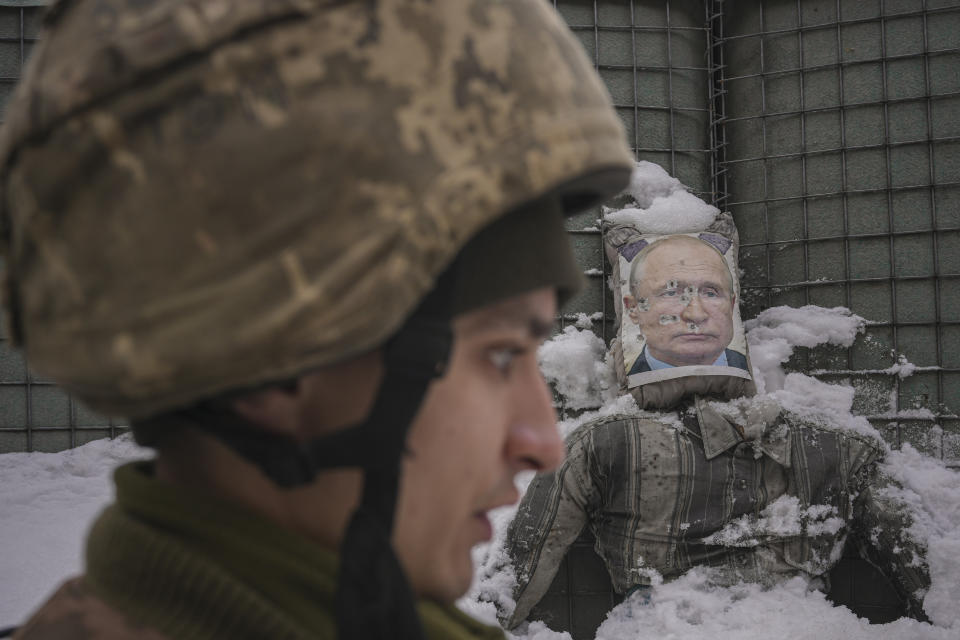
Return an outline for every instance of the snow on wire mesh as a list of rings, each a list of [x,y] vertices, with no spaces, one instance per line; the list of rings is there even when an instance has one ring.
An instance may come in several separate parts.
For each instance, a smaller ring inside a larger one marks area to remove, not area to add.
[[[912,535],[927,546],[932,584],[923,604],[934,625],[903,619],[884,625],[871,625],[843,607],[836,607],[817,589],[817,581],[799,576],[770,588],[748,583],[726,587],[713,584],[709,569],[697,568],[674,581],[657,584],[649,598],[631,597],[613,609],[596,633],[597,640],[623,640],[639,637],[672,637],[685,640],[795,638],[817,640],[842,637],[846,640],[955,640],[960,629],[960,613],[954,603],[960,591],[960,474],[905,444],[902,451],[889,451],[882,469],[902,485],[897,499],[913,516]],[[763,412],[775,406],[812,420],[883,442],[881,437],[865,418],[852,414],[853,387],[843,384],[828,384],[802,373],[785,373],[782,367],[796,348],[827,344],[848,346],[863,328],[863,319],[843,308],[829,309],[810,306],[800,308],[778,307],[769,310],[750,323],[747,336],[753,358],[755,379],[766,381],[762,393],[726,404]],[[560,423],[565,435],[584,422],[606,415],[630,414],[670,421],[662,414],[640,412],[629,395],[613,397],[604,351],[590,332],[570,327],[540,349],[546,376],[571,396],[564,399],[580,407],[600,407]],[[507,507],[493,514],[497,531],[492,543],[473,551],[478,573],[470,593],[458,603],[462,609],[494,624],[497,608],[512,610],[514,577],[503,547],[505,531],[517,507]],[[766,533],[804,530],[809,534],[832,533],[843,523],[830,511],[804,509],[787,498],[772,503],[759,518],[734,522],[716,535],[732,545],[748,546]],[[571,636],[551,630],[541,622],[534,622],[507,636],[517,640],[559,640]],[[525,489],[529,476],[518,483]]]

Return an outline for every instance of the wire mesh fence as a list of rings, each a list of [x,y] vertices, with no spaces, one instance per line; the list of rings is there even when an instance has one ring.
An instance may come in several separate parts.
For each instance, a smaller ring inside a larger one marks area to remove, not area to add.
[[[0,326],[0,452],[23,451],[57,451],[77,446],[96,439],[115,436],[124,429],[118,422],[96,414],[69,396],[52,382],[31,373],[20,352],[12,348],[2,326]],[[0,119],[37,38],[44,2],[28,1],[0,3]]]
[[[846,307],[868,320],[867,329],[851,348],[823,347],[799,352],[787,366],[856,387],[855,412],[867,416],[896,447],[906,441],[953,464],[960,464],[960,427],[955,408],[960,406],[960,290],[960,184],[960,58],[960,3],[806,0],[715,2],[559,2],[554,3],[584,44],[610,90],[639,159],[657,162],[702,196],[734,214],[741,237],[742,311],[746,319],[774,305]],[[599,231],[572,230],[584,264],[593,269],[596,290],[576,302],[575,311],[601,310],[605,321],[599,334],[610,337],[612,299],[606,294]],[[596,211],[575,224],[595,224]],[[596,235],[591,246],[579,235]],[[604,45],[619,49],[606,54]]]
[[[850,349],[822,348],[798,354],[791,366],[831,381],[852,382],[857,390],[855,405],[895,445],[907,441],[931,454],[959,461],[960,436],[955,408],[960,406],[957,294],[960,272],[957,197],[960,178],[960,7],[955,3],[806,1],[731,2],[724,14],[726,68],[723,73],[726,184],[730,197],[728,203],[741,233],[745,318],[776,305],[846,306],[868,320],[867,331]]]
[[[867,416],[895,446],[906,441],[955,465],[960,464],[960,150],[960,2],[941,0],[762,0],[672,2],[668,0],[554,0],[554,5],[575,33],[607,85],[637,158],[658,163],[700,196],[733,213],[741,235],[742,307],[744,319],[774,305],[844,306],[869,320],[866,332],[848,349],[824,347],[798,353],[788,365],[828,381],[854,384],[856,412]],[[57,450],[122,430],[115,422],[91,413],[49,382],[31,375],[22,358],[0,335],[0,451]],[[572,217],[567,228],[591,285],[570,304],[560,326],[587,316],[604,341],[612,337],[615,318],[596,210]],[[41,2],[0,2],[0,116],[37,35]]]
[[[801,0],[574,2],[554,3],[581,38],[607,84],[639,159],[657,162],[719,208],[733,212],[741,238],[742,314],[747,319],[774,305],[845,307],[869,320],[865,331],[850,348],[824,347],[798,352],[787,367],[855,387],[854,411],[867,417],[895,447],[905,442],[960,467],[960,378],[960,298],[958,294],[960,181],[960,59],[960,2]],[[572,546],[554,582],[531,616],[579,638],[590,638],[619,598],[613,591],[588,534]],[[831,574],[832,598],[879,623],[903,614],[885,577],[847,557]],[[580,312],[603,311],[602,338],[610,338],[612,297],[601,306],[607,270],[592,283],[597,291],[575,302]],[[579,231],[573,236],[586,269],[599,270],[603,261],[599,231]],[[619,40],[622,57],[611,67],[600,43]],[[595,224],[597,211],[577,223]]]

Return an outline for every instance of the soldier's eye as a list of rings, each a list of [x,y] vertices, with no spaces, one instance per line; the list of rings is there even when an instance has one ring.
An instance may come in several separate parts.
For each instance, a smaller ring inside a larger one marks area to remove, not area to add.
[[[487,353],[487,358],[500,373],[504,375],[509,375],[517,358],[524,353],[524,349],[519,347],[499,347],[491,349]]]

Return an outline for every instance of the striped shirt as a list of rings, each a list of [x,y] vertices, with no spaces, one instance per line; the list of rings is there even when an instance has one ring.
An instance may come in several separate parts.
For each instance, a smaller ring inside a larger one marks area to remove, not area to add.
[[[919,596],[930,583],[921,550],[905,536],[909,518],[902,510],[883,503],[877,464],[883,450],[879,441],[783,413],[764,422],[762,418],[724,417],[710,403],[699,400],[662,420],[645,417],[614,416],[584,424],[567,438],[568,458],[554,473],[538,475],[529,486],[508,533],[507,549],[517,573],[516,608],[506,624],[509,629],[523,621],[548,588],[570,544],[589,526],[596,539],[596,550],[605,563],[617,593],[651,583],[652,569],[668,580],[699,564],[715,567],[714,576],[720,585],[748,581],[770,584],[801,573],[822,577],[839,561],[848,536],[853,533],[892,569],[904,593]]]

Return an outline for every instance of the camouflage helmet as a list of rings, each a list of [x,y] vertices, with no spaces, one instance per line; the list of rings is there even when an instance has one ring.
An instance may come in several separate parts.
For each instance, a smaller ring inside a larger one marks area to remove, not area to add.
[[[439,2],[285,0],[136,2],[80,0],[53,5],[0,137],[0,216],[7,271],[6,302],[13,339],[24,347],[30,365],[102,412],[135,417],[150,416],[221,392],[279,380],[368,351],[387,340],[432,286],[436,278],[474,233],[507,212],[551,192],[572,208],[590,206],[621,188],[633,162],[606,92],[575,39],[544,0],[447,0]]]

